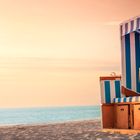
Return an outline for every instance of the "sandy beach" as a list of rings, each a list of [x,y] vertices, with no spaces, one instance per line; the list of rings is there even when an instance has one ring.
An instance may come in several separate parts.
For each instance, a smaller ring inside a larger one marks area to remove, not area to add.
[[[113,140],[111,139],[118,140],[138,140],[140,139],[140,135],[139,134],[131,135],[117,134],[101,132],[100,129],[101,129],[99,120],[92,120],[88,121],[79,121],[63,123],[51,124],[47,124],[29,125],[24,125],[6,126],[1,126],[0,129],[0,140],[110,140],[108,139]]]

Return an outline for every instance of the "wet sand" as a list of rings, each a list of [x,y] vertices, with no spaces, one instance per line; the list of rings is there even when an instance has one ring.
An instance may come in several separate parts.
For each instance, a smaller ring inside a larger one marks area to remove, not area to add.
[[[29,125],[25,125],[7,126],[0,126],[0,140],[110,140],[114,139],[115,140],[140,140],[140,134],[130,135],[118,134],[111,133],[101,132],[100,121],[98,120],[91,120],[89,121],[79,121],[63,123],[51,124],[47,124]]]

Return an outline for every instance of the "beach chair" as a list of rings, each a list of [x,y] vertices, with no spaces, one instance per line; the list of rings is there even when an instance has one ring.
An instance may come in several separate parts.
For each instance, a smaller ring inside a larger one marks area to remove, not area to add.
[[[121,76],[117,76],[115,75],[113,76],[104,76],[100,77],[100,81],[101,97],[101,101],[102,117],[102,127],[105,128],[114,128],[115,117],[114,112],[114,99],[116,99],[124,97],[124,96],[121,92]]]
[[[101,96],[102,122],[102,127],[105,128],[129,129],[138,129],[140,130],[140,81],[140,17],[136,17],[122,23],[120,26],[121,44],[121,51],[122,69],[122,73],[121,77],[118,76],[100,77]]]
[[[120,99],[114,99],[114,103],[117,104],[123,104],[127,106],[128,108],[128,116],[129,120],[128,124],[129,128],[134,129],[140,129],[140,96],[139,98],[140,94],[140,17],[138,16],[124,22],[120,25],[121,44],[121,48],[122,64],[122,88],[121,92],[127,97]]]

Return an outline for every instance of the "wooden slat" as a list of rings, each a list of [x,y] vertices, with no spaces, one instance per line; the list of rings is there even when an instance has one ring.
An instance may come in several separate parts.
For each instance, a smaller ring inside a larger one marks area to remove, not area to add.
[[[102,76],[101,78],[100,76],[100,81],[103,80],[120,80],[121,78],[121,76]]]
[[[112,105],[102,105],[102,121],[103,125],[102,123],[103,127],[104,128],[113,128],[114,126],[114,106]]]
[[[140,103],[139,105],[137,104],[138,105],[133,105],[134,115],[133,113],[134,118],[133,116],[134,122],[134,129],[140,129]]]
[[[116,108],[116,114],[115,112],[116,116],[116,128],[123,129],[128,129],[129,128],[128,121],[129,123],[129,119],[128,108],[129,110],[128,105],[117,105]]]

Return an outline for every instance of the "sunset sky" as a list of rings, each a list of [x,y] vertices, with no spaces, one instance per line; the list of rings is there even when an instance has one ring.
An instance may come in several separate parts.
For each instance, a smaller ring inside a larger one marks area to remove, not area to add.
[[[120,49],[119,24],[123,21],[135,16],[140,15],[140,0],[0,0],[0,107],[29,107],[52,106],[90,105],[95,105],[100,103],[99,75],[108,75],[114,71],[119,75],[121,73],[120,60]]]

